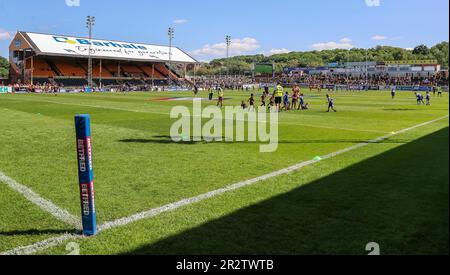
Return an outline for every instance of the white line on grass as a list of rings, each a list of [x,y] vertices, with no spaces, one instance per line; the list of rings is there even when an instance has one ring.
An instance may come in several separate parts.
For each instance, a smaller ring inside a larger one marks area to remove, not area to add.
[[[148,111],[138,110],[134,110],[122,108],[104,106],[96,105],[90,105],[86,104],[74,103],[59,102],[48,100],[26,100],[20,99],[20,100],[32,102],[39,102],[55,104],[60,105],[77,106],[84,107],[101,109],[112,110],[122,111],[127,112],[142,113],[160,115],[169,115],[169,113],[162,112]],[[362,132],[383,133],[388,133],[390,132],[384,131],[373,130],[361,129],[335,127],[316,125],[306,124],[302,123],[284,122],[278,122],[279,125],[292,125],[308,127],[314,128],[331,129],[346,131]],[[192,117],[199,117],[197,116],[191,116]],[[234,120],[238,121],[237,119]],[[246,120],[243,121],[246,122]]]
[[[346,148],[321,157],[321,160],[313,160],[307,161],[255,178],[233,184],[226,187],[209,192],[201,195],[186,199],[157,208],[135,214],[131,216],[108,222],[101,225],[98,228],[99,233],[108,230],[128,225],[138,221],[154,217],[160,214],[167,212],[214,197],[248,186],[282,175],[287,174],[318,162],[335,157],[340,155],[366,146],[370,144],[381,142],[391,137],[431,124],[450,117],[447,115],[440,118],[419,124],[369,141]],[[33,254],[46,249],[62,244],[66,241],[71,239],[82,238],[80,235],[70,234],[65,234],[60,236],[48,239],[28,246],[20,247],[1,253],[0,255],[21,254],[19,255],[29,254]]]
[[[36,205],[43,210],[47,212],[53,216],[57,219],[73,226],[77,229],[81,229],[81,224],[80,219],[65,210],[60,208],[50,201],[43,198],[31,189],[17,182],[0,171],[0,182],[2,182],[12,189],[24,196],[27,200]]]
[[[129,217],[119,219],[115,221],[105,223],[98,228],[99,232],[105,230],[130,224],[140,220],[150,218],[165,212],[171,211],[184,206],[199,202],[206,199],[213,197],[254,184],[258,182],[263,181],[298,170],[304,167],[345,153],[368,145],[368,144],[380,142],[396,135],[430,124],[448,117],[446,116],[441,118],[398,131],[394,133],[346,148],[321,157],[321,160],[312,160],[303,162],[259,177],[236,183],[223,188],[219,189],[194,197],[153,209],[136,214]]]
[[[29,255],[34,254],[39,251],[42,251],[48,248],[53,247],[60,245],[69,240],[81,239],[84,236],[77,234],[71,234],[67,233],[65,234],[51,238],[41,241],[29,246],[20,247],[10,250],[9,251],[0,253],[0,255]]]

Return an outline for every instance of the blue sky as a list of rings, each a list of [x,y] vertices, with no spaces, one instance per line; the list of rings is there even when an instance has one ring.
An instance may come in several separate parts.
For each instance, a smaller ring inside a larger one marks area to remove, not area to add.
[[[114,40],[160,44],[167,44],[167,27],[174,26],[176,30],[174,44],[191,54],[199,60],[208,60],[225,55],[225,35],[231,35],[233,39],[231,55],[262,53],[268,55],[281,52],[329,49],[333,48],[372,47],[378,45],[388,45],[410,48],[420,44],[426,44],[430,46],[442,41],[448,41],[449,33],[449,0],[242,0],[52,0],[0,0],[0,55],[8,57],[8,46],[13,35],[18,30],[80,36],[86,36],[85,19],[86,15],[94,15],[98,19],[94,31],[94,37]],[[77,3],[81,5],[69,7],[66,2]]]

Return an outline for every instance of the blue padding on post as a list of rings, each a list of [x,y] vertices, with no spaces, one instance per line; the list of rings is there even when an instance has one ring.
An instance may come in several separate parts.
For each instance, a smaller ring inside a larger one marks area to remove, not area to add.
[[[80,196],[82,217],[83,231],[84,235],[91,236],[96,234],[96,212],[95,207],[94,184],[93,164],[92,157],[91,131],[90,126],[90,115],[75,115],[76,142],[78,165],[79,184],[80,190]]]

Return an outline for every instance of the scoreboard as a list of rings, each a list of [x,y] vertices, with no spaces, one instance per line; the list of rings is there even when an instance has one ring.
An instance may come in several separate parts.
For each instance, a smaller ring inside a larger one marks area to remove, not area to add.
[[[255,75],[270,75],[272,76],[275,72],[275,65],[271,63],[266,63],[268,64],[254,64],[254,71]]]

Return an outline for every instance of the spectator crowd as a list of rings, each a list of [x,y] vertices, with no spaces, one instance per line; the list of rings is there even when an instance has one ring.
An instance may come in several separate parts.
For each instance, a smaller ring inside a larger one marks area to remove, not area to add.
[[[180,82],[180,88],[189,89],[193,88],[207,90],[217,90],[219,87],[227,90],[248,90],[276,83],[281,83],[285,86],[291,86],[300,85],[312,88],[328,87],[337,85],[351,87],[366,86],[426,86],[431,87],[435,86],[442,87],[448,87],[448,76],[440,74],[432,75],[424,77],[416,76],[398,76],[394,77],[386,75],[352,76],[324,74],[322,75],[296,75],[292,76],[284,75],[273,77],[232,76],[204,76],[194,77]],[[53,83],[49,81],[48,83],[24,84],[20,84],[8,85],[16,92],[47,93],[56,93],[67,89],[61,84]],[[161,91],[170,90],[171,87],[162,85],[158,86],[144,85],[134,85],[127,83],[119,85],[111,86],[109,90],[122,91]],[[87,87],[76,87],[76,91],[84,91]],[[94,91],[100,90],[94,87]],[[75,87],[71,87],[73,91]]]

